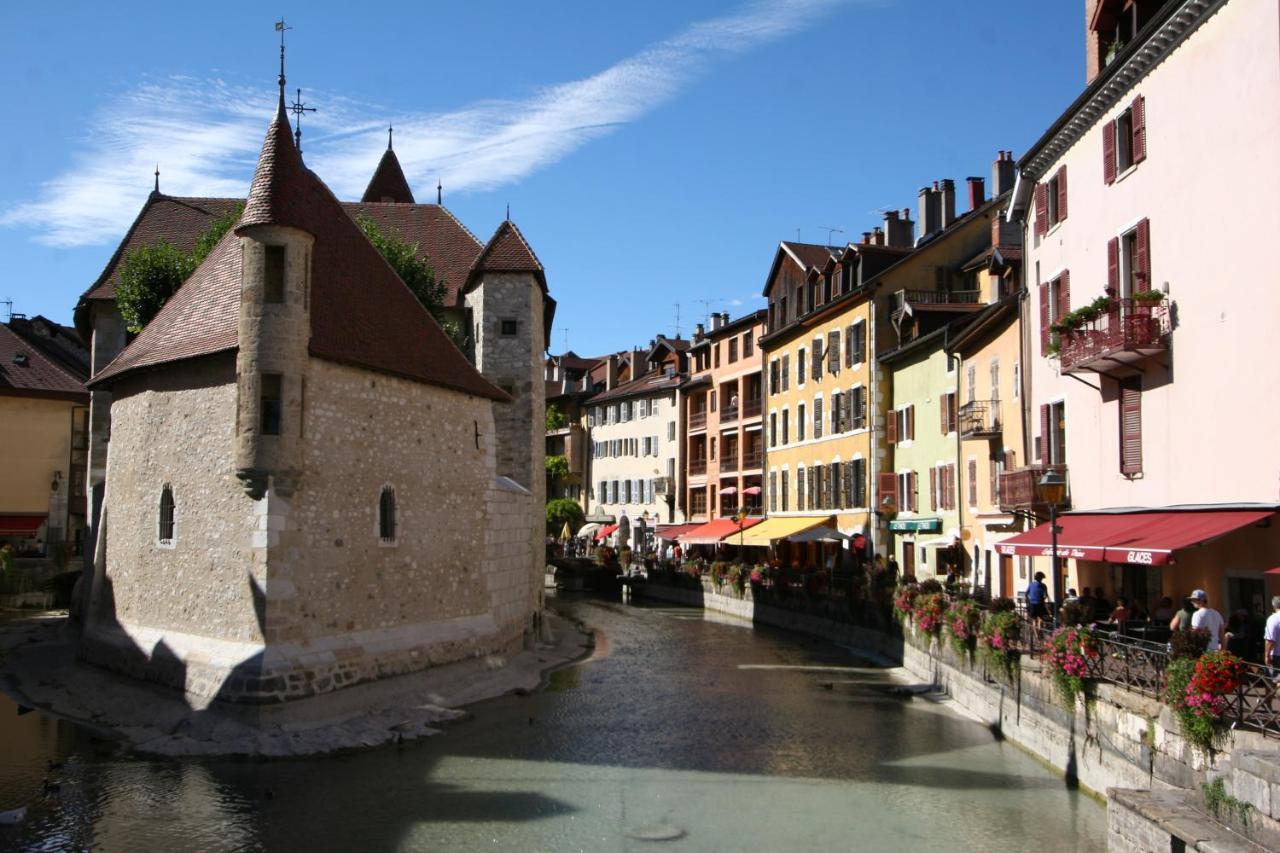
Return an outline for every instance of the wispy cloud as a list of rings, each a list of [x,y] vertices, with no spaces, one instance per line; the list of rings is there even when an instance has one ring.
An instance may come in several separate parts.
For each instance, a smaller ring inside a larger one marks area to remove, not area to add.
[[[439,176],[451,192],[482,191],[513,183],[659,107],[715,62],[807,28],[841,0],[758,0],[730,14],[697,23],[589,77],[536,90],[523,99],[485,100],[451,112],[402,113],[391,118],[396,127],[396,152],[412,184],[426,188]],[[265,112],[275,95],[271,90],[233,85],[218,79],[169,78],[145,83],[113,101],[94,117],[88,139],[68,170],[44,184],[37,199],[12,205],[0,214],[0,225],[33,229],[38,241],[56,246],[90,245],[117,239],[136,212],[149,187],[145,178],[159,162],[163,191],[184,195],[237,196],[245,194],[264,129]],[[388,118],[386,109],[331,93],[313,92],[308,97],[326,108],[304,120],[304,146],[309,163],[341,197],[357,196],[364,188]]]

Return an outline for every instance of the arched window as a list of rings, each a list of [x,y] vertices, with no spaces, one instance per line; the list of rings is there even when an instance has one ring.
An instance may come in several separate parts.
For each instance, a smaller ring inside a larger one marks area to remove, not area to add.
[[[171,486],[166,483],[162,489],[159,502],[158,525],[158,539],[163,544],[172,544],[176,537],[175,503]]]
[[[379,506],[379,534],[382,542],[394,542],[396,538],[397,527],[396,514],[396,500],[394,488],[388,485],[383,487],[380,495]]]

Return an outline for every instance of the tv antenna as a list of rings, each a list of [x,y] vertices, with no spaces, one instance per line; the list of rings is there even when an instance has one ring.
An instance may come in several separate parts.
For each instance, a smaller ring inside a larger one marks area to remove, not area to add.
[[[10,297],[0,301],[0,305],[5,306],[5,315],[6,317],[5,322],[7,323],[11,322],[13,315],[12,307],[14,303],[11,297]]]
[[[821,230],[828,230],[828,240],[826,245],[829,247],[833,245],[832,241],[832,237],[834,233],[846,234],[845,230],[841,227],[825,226],[816,226]]]
[[[675,311],[675,326],[674,330],[676,339],[680,337],[680,309],[681,307],[679,302],[674,303]]]

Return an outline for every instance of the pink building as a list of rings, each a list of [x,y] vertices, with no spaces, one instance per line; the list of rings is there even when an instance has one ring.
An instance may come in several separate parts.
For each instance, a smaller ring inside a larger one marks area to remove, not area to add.
[[[1110,600],[1122,594],[1151,608],[1163,596],[1182,597],[1201,587],[1224,615],[1241,607],[1260,617],[1270,611],[1264,570],[1280,564],[1280,447],[1275,342],[1280,293],[1270,255],[1280,228],[1280,11],[1274,0],[1183,1],[1088,0],[1086,14],[1090,78],[1084,91],[1021,160],[1015,212],[1024,222],[1028,300],[1023,303],[1027,458],[1040,463],[1006,474],[1010,488],[1024,494],[1023,507],[1044,518],[1033,485],[1050,466],[1066,473],[1070,507],[1059,537],[1068,586],[1102,587]],[[1049,573],[1047,524],[1002,544],[1001,553],[1035,559]]]

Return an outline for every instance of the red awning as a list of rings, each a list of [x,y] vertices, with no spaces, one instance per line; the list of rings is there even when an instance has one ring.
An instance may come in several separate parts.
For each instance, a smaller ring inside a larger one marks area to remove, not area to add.
[[[1121,563],[1164,565],[1173,562],[1173,552],[1206,542],[1274,516],[1275,510],[1185,510],[1120,513],[1084,513],[1063,515],[1058,518],[1058,553],[1060,557]],[[1051,532],[1047,523],[996,544],[997,552],[1005,555],[1052,556]]]
[[[618,528],[618,524],[614,523],[607,526],[598,531],[595,536],[595,541],[600,541],[613,533]]]
[[[0,536],[35,538],[38,530],[46,521],[47,516],[40,515],[32,516],[0,516]]]
[[[679,541],[684,545],[707,544],[714,544],[739,532],[740,528],[737,522],[730,518],[720,518],[703,525],[699,525],[679,536]],[[745,518],[741,527],[742,531],[748,529],[764,520],[763,518],[754,516]]]
[[[683,534],[698,527],[702,526],[700,522],[691,524],[669,525],[658,526],[656,534],[658,538],[666,540],[675,541]]]

